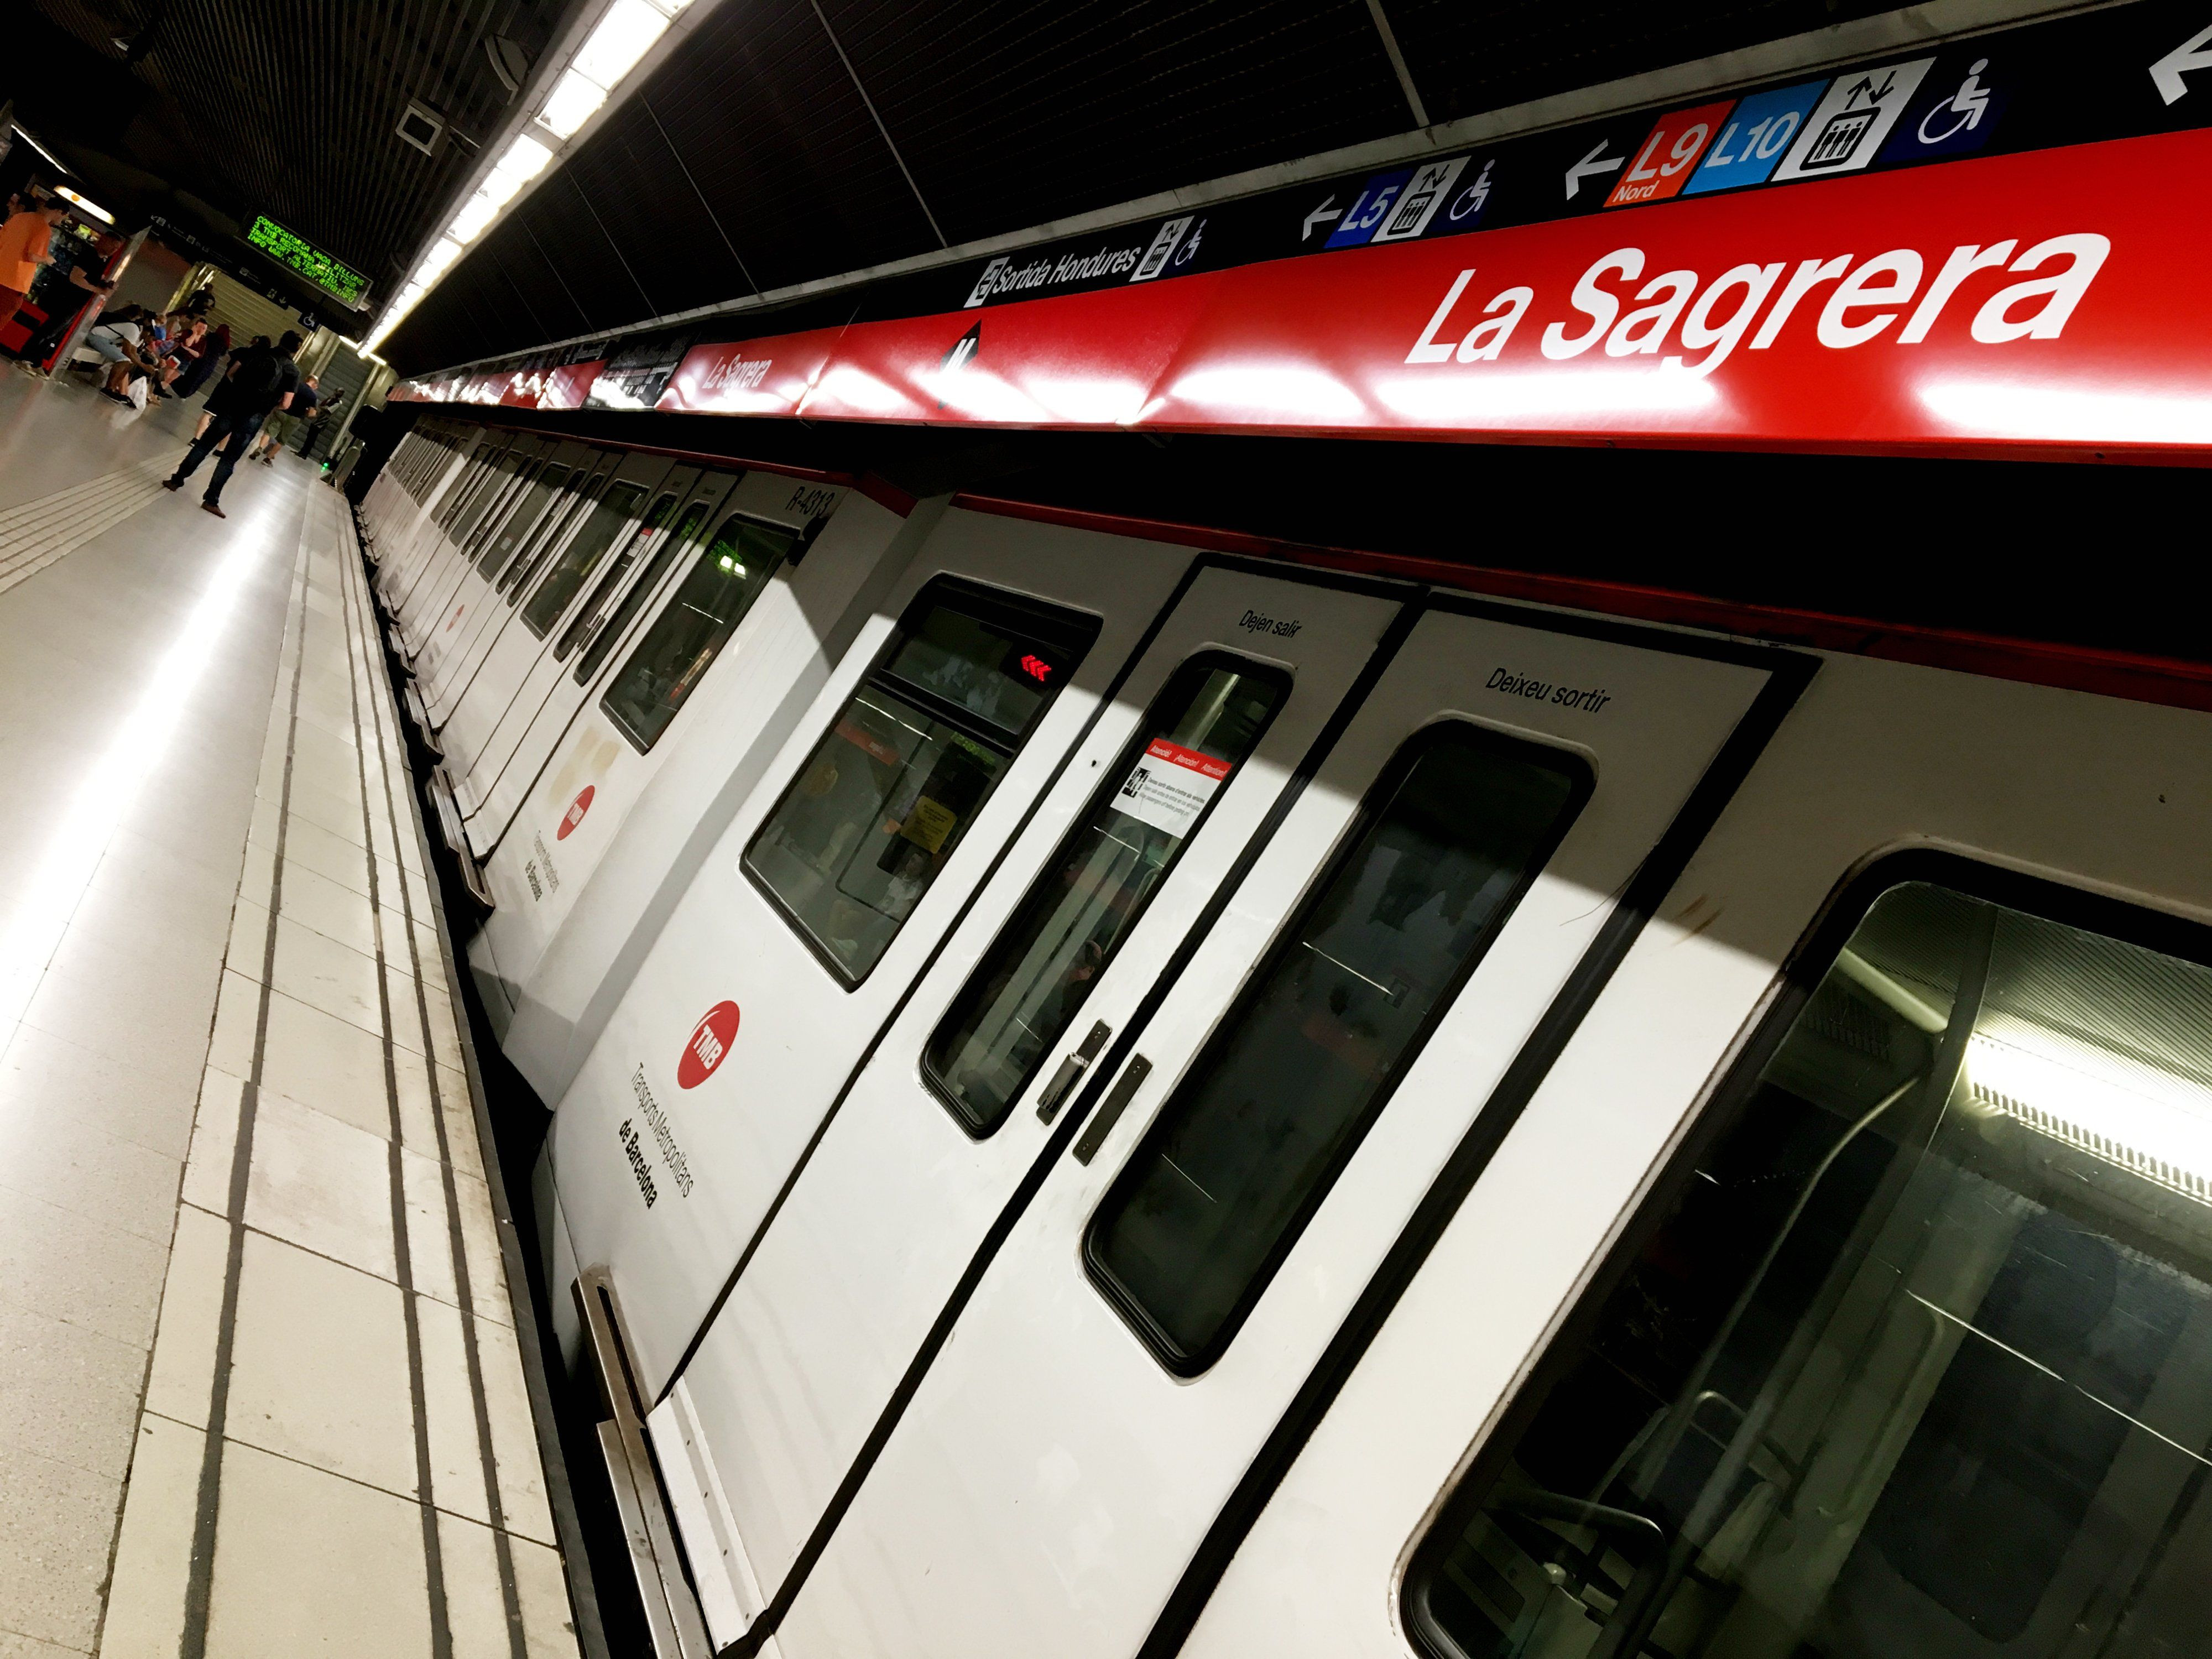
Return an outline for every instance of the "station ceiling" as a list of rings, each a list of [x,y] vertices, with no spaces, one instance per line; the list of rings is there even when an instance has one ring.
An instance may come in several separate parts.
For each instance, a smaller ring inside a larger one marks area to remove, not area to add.
[[[392,335],[383,351],[404,374],[469,362],[957,246],[1188,185],[1414,129],[1413,97],[1431,125],[1885,10],[1879,0],[1722,0],[1687,7],[1614,0],[1380,0],[1413,87],[1411,99],[1388,54],[1371,0],[720,0],[683,45],[471,249]]]
[[[387,296],[477,161],[476,147],[497,133],[515,96],[495,73],[486,40],[506,37],[526,61],[540,52],[580,0],[22,0],[9,9],[0,86],[24,127],[68,165],[129,229],[156,214],[222,251],[252,258],[237,240],[258,215],[274,219],[368,277],[377,293]],[[432,155],[410,145],[397,131],[411,99],[447,125]],[[300,299],[333,316],[329,299],[302,285]]]

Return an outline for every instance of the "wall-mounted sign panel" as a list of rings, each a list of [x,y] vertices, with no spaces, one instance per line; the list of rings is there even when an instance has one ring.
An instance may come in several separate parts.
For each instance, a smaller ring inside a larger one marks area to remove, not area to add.
[[[664,410],[902,422],[1355,434],[1943,453],[2036,452],[2212,459],[2212,225],[2174,185],[2212,169],[2212,0],[2121,7],[1820,75],[1153,222],[870,290],[846,327],[695,345],[656,387],[641,379],[630,396]],[[476,400],[514,377],[478,373],[418,385],[412,395]]]
[[[349,306],[358,307],[368,285],[365,278],[271,219],[258,216],[247,233],[246,240],[279,263],[339,298]]]

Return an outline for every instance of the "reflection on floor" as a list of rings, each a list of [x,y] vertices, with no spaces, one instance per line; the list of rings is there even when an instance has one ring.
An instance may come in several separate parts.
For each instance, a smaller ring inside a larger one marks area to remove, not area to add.
[[[195,406],[130,415],[82,389],[0,379],[0,1656],[552,1655],[576,1652],[441,935],[361,573],[340,501],[304,462],[241,469],[218,520],[156,483],[188,436]]]

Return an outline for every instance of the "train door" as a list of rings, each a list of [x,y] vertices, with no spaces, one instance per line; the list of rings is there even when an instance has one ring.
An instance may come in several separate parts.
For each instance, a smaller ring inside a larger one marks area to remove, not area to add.
[[[1337,582],[1218,563],[1200,572],[1079,747],[995,877],[890,1023],[736,1279],[679,1385],[697,1412],[696,1445],[734,1511],[732,1607],[715,1619],[717,1639],[728,1640],[774,1595],[998,1215],[1049,1153],[1056,1120],[1113,1035],[1128,1023],[1243,853],[1305,783],[1304,766],[1420,590],[1401,584]]]
[[[668,568],[686,550],[696,548],[711,532],[714,513],[734,475],[678,468],[664,481],[635,531],[616,550],[571,617],[562,624],[551,651],[541,653],[467,772],[455,778],[457,798],[465,820],[478,820],[498,781],[526,750],[541,764],[548,744],[557,740],[586,693],[571,674],[579,657],[611,623],[657,595]],[[501,826],[485,822],[471,830],[471,840],[479,856],[495,842]]]
[[[1055,1131],[1035,1195],[1007,1208],[1001,1243],[969,1268],[969,1299],[929,1310],[930,1334],[872,1434],[880,1454],[845,1477],[851,1507],[816,1528],[811,1574],[785,1585],[777,1638],[785,1656],[1054,1656],[1119,1659],[1135,1651],[1196,1545],[1478,1109],[1530,1041],[1613,918],[1617,901],[1772,679],[1781,656],[1479,606],[1437,606],[1421,617],[1281,822],[1115,1038]],[[660,1443],[672,1449],[711,1407],[686,1389],[673,1402]]]
[[[561,1099],[595,1037],[578,1036],[579,1018],[602,994],[610,957],[625,951],[657,894],[688,887],[707,851],[739,808],[925,539],[933,509],[909,520],[857,493],[756,471],[747,476],[687,545],[662,547],[608,620],[577,652],[563,688],[582,699],[562,730],[542,720],[483,808],[498,829],[482,873],[496,907],[470,943],[471,963],[503,1043],[544,1099]],[[556,939],[565,947],[551,986],[538,974]],[[576,927],[568,927],[587,890],[598,895]],[[508,1016],[526,1007],[534,1024],[514,1031]]]
[[[443,593],[436,612],[439,630],[416,665],[423,702],[436,726],[450,715],[452,698],[510,613],[499,601],[568,538],[587,516],[617,458],[580,445],[562,444],[527,472],[514,489],[512,500],[460,553],[454,580]]]
[[[1837,657],[1768,747],[1559,1060],[1442,1200],[1305,1418],[1310,1431],[1279,1447],[1236,1530],[1211,1540],[1177,1622],[1142,1650],[1202,1659],[1372,1655],[1886,1659],[1891,1655],[2156,1657],[2206,1651],[2212,1523],[2212,868],[2202,855],[2212,766],[2205,714],[1876,661]]]
[[[471,842],[487,853],[502,835],[583,706],[605,690],[610,720],[619,718],[630,748],[648,747],[690,698],[759,599],[807,553],[808,532],[825,521],[842,494],[831,489],[794,492],[788,479],[759,472],[746,479],[710,473],[700,481],[671,527],[640,551],[627,584],[607,583],[566,625],[550,662],[539,665],[552,685],[501,767],[480,783],[469,827]]]
[[[572,442],[548,446],[527,456],[502,458],[501,471],[513,462],[514,474],[487,486],[481,501],[488,504],[479,517],[477,505],[464,507],[457,520],[457,532],[444,573],[419,585],[430,597],[416,605],[427,626],[433,624],[413,660],[413,670],[425,688],[439,683],[441,670],[474,638],[488,610],[491,584],[573,520],[593,475],[599,453]]]
[[[426,556],[398,602],[404,643],[418,674],[451,644],[444,609],[454,597],[467,592],[467,581],[477,554],[512,525],[516,507],[532,500],[533,489],[548,471],[547,459],[559,447],[527,437],[514,440],[486,465],[466,495],[456,499],[451,526],[435,535]]]
[[[553,1170],[581,1259],[618,1275],[654,1391],[664,1384],[814,1133],[882,1028],[985,883],[1120,684],[1197,556],[1186,550],[966,513],[948,513],[720,839],[653,943],[556,1109],[551,1133]]]
[[[596,581],[604,574],[617,580],[631,567],[637,550],[668,527],[700,476],[696,468],[672,468],[664,458],[645,457],[623,467],[565,544],[547,550],[535,572],[526,573],[508,592],[513,613],[491,642],[440,732],[449,771],[457,784],[483,768],[495,774],[498,758],[488,752],[501,724],[512,714],[526,722],[532,711],[514,707],[534,684],[540,702],[548,682],[537,672],[556,657],[571,615],[586,606]]]
[[[457,488],[457,482],[470,471],[481,434],[441,422],[422,438],[422,445],[387,496],[375,531],[380,588],[388,591],[386,569],[396,556],[407,556],[422,527]]]
[[[474,548],[499,528],[517,497],[524,493],[551,446],[538,439],[500,436],[487,441],[482,465],[456,484],[449,510],[442,507],[426,525],[411,569],[404,575],[392,599],[401,626],[404,647],[412,659],[439,642],[437,628],[444,599],[458,588],[469,567]]]
[[[629,535],[672,465],[665,457],[635,453],[601,458],[608,466],[604,488],[595,491],[588,477],[585,495],[564,521],[549,533],[535,536],[499,575],[493,586],[504,605],[481,604],[474,636],[424,696],[434,724],[443,730],[466,697],[481,720],[488,708],[495,719],[524,669],[611,547]]]
[[[456,446],[455,462],[434,493],[426,499],[409,529],[396,529],[380,544],[376,586],[380,600],[397,615],[400,603],[422,573],[423,563],[442,543],[457,511],[473,494],[505,439],[497,434],[474,432]]]

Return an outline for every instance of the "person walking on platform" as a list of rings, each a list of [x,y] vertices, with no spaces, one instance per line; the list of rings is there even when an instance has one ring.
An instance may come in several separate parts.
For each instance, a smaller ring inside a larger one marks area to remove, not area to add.
[[[313,417],[320,401],[318,377],[308,374],[297,389],[289,407],[272,414],[265,421],[253,447],[248,450],[248,459],[258,459],[270,466],[278,450],[299,437]]]
[[[52,232],[67,216],[67,204],[58,198],[34,202],[11,215],[0,228],[0,328],[12,321],[43,266],[52,261]]]
[[[209,397],[209,416],[176,471],[164,483],[164,489],[178,491],[213,448],[222,447],[201,506],[217,517],[228,517],[220,504],[221,493],[268,414],[289,407],[301,380],[293,357],[303,343],[300,333],[287,331],[271,350],[238,353],[225,380]]]

